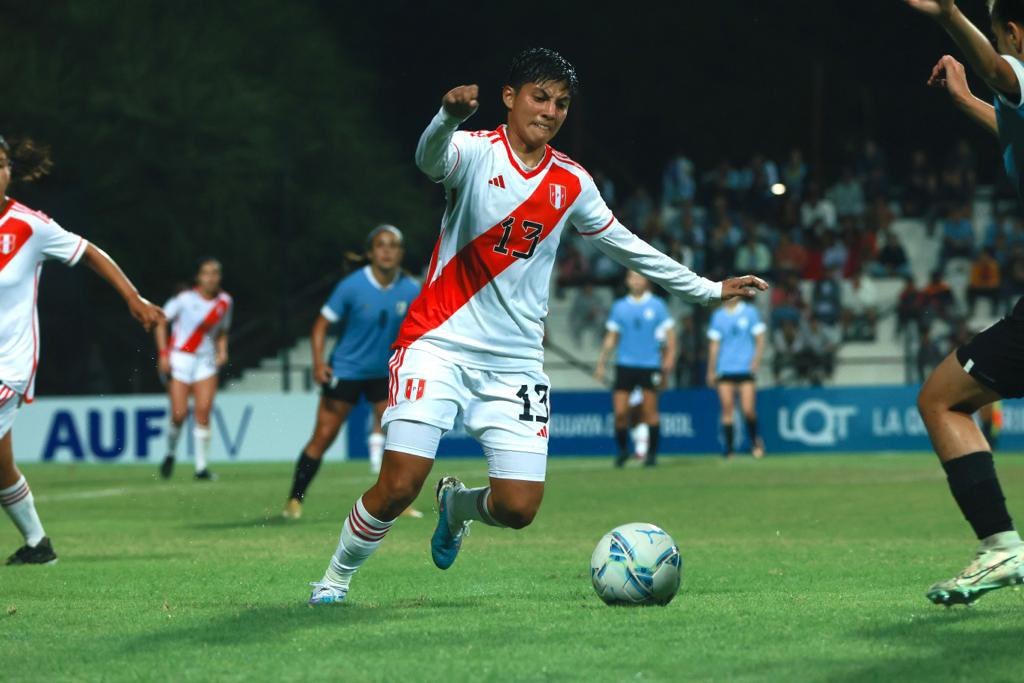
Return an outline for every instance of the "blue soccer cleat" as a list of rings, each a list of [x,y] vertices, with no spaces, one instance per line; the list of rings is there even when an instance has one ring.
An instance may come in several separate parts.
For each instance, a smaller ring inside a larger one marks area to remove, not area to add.
[[[311,583],[313,590],[308,602],[309,606],[315,606],[337,604],[344,602],[349,588],[330,582],[325,579],[319,582]]]
[[[469,522],[453,522],[451,516],[451,500],[454,493],[465,488],[461,481],[454,477],[446,476],[438,482],[436,493],[438,504],[438,522],[431,540],[431,555],[436,566],[443,570],[449,568],[454,562],[460,550],[463,538],[468,528]]]

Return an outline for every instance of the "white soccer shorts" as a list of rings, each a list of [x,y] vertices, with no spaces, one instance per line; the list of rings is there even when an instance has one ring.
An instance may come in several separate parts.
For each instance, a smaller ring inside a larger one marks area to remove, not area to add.
[[[0,384],[0,440],[11,430],[14,423],[17,411],[22,401],[22,397],[12,389],[6,385]]]
[[[211,354],[198,354],[179,351],[172,351],[170,355],[171,375],[173,379],[186,384],[195,383],[216,375],[217,371],[215,356]]]
[[[403,348],[395,351],[390,362],[388,406],[382,418],[383,426],[395,420],[418,422],[435,426],[446,432],[452,429],[459,417],[466,432],[481,444],[491,464],[492,477],[543,481],[546,468],[550,411],[550,381],[543,372],[497,372],[460,366],[425,351]],[[522,459],[513,465],[506,461],[513,453]],[[428,457],[427,453],[416,453]]]

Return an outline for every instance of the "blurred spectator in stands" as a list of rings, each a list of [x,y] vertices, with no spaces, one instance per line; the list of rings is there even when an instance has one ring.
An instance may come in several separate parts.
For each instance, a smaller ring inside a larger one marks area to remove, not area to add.
[[[736,225],[734,212],[729,200],[726,196],[721,194],[714,197],[711,203],[708,224],[713,227],[723,227],[726,231],[728,244],[735,248],[742,242],[743,234],[739,227]]]
[[[735,250],[730,238],[731,224],[725,219],[712,229],[705,251],[704,265],[710,279],[718,281],[730,276],[734,272],[735,256]]]
[[[692,203],[695,197],[697,188],[695,177],[695,168],[693,162],[680,152],[666,163],[662,175],[662,206],[680,208],[685,205]]]
[[[911,324],[918,325],[922,317],[926,302],[926,297],[923,291],[917,288],[913,277],[908,273],[904,278],[904,286],[899,295],[897,303],[897,334],[905,332],[909,329]]]
[[[822,263],[825,271],[837,270],[841,273],[845,268],[848,256],[848,250],[846,246],[836,233],[830,232],[823,235],[824,243],[824,247],[822,251]]]
[[[1004,268],[1004,294],[1007,311],[1011,310],[1019,298],[1024,295],[1024,246],[1016,246],[1011,249],[1010,256]]]
[[[772,208],[778,203],[778,198],[771,189],[780,182],[780,177],[778,167],[776,163],[762,154],[757,152],[752,159],[750,165],[752,172],[752,182],[748,194],[747,207],[754,215],[760,218],[765,218],[772,213]]]
[[[788,383],[783,378],[785,371],[789,370],[791,374],[797,377],[801,374],[798,369],[797,359],[801,346],[799,342],[799,329],[797,321],[789,319],[783,319],[772,335],[772,344],[773,348],[772,365],[773,376],[776,384],[783,384]]]
[[[591,280],[596,284],[610,286],[614,286],[620,283],[624,276],[625,268],[602,253],[598,253],[592,263],[591,272]]]
[[[746,234],[746,238],[737,250],[734,263],[734,272],[751,273],[766,278],[770,277],[772,266],[772,254],[767,245],[762,242],[755,227],[748,227]]]
[[[789,156],[782,170],[781,176],[788,195],[798,201],[802,198],[805,188],[808,172],[807,164],[803,160],[802,150],[795,148],[790,151]]]
[[[779,241],[773,256],[775,277],[778,280],[791,273],[799,274],[803,272],[807,258],[806,251],[802,245],[795,243],[788,232],[782,232],[779,236]]]
[[[857,163],[857,174],[862,180],[865,199],[870,202],[880,198],[886,198],[888,193],[888,181],[886,163],[884,152],[874,140],[867,139]]]
[[[826,276],[815,283],[812,296],[811,313],[827,325],[834,325],[839,322],[841,311],[841,270],[837,269],[827,270]]]
[[[919,381],[928,377],[937,365],[948,355],[942,344],[934,338],[934,334],[929,324],[922,324],[920,330],[919,344],[917,352],[916,365]]]
[[[836,354],[840,344],[840,336],[835,327],[829,325],[815,315],[811,315],[800,329],[798,360],[798,367],[805,378],[809,381],[812,386],[820,386],[827,379],[831,378],[834,371]]]
[[[903,203],[903,212],[906,216],[915,217],[923,217],[930,221],[932,209],[937,202],[938,192],[938,176],[932,167],[924,150],[915,150],[911,157],[911,166],[908,174]]]
[[[704,229],[696,223],[692,207],[688,207],[682,211],[679,229],[678,242],[687,251],[692,252],[691,261],[680,261],[696,272],[704,272],[704,256],[706,237]]]
[[[972,209],[970,203],[960,203],[950,207],[946,219],[942,221],[942,246],[940,254],[940,268],[944,268],[947,263],[953,258],[972,259],[974,252],[975,238],[973,224],[971,219]]]
[[[983,298],[990,300],[990,315],[998,315],[1002,293],[1002,282],[1000,266],[994,255],[992,248],[986,246],[979,254],[972,263],[970,271],[967,293],[967,298],[969,306],[969,315],[974,316],[978,299]]]
[[[855,218],[847,216],[840,220],[842,228],[842,239],[847,252],[847,256],[843,270],[843,277],[850,277],[857,271],[863,269],[863,264],[874,260],[876,249],[876,236],[873,232],[859,229]]]
[[[987,227],[985,232],[985,236],[982,242],[982,247],[995,247],[998,241],[1002,238],[1005,244],[1013,231],[1014,225],[1014,220],[1012,214],[1006,211],[997,213]]]
[[[944,281],[941,270],[936,270],[931,273],[929,282],[921,292],[922,298],[921,320],[930,325],[931,321],[936,318],[948,321],[954,315],[955,301],[950,286]]]
[[[967,140],[960,139],[947,159],[943,170],[939,196],[942,201],[947,201],[954,205],[962,204],[973,200],[976,186],[976,164],[973,152]]]
[[[584,339],[584,335],[588,335],[594,346],[599,346],[603,340],[607,315],[607,310],[603,300],[595,291],[593,284],[588,282],[578,289],[570,307],[569,317],[573,339],[576,348],[580,348]]]
[[[679,353],[675,368],[675,385],[679,388],[699,386],[703,386],[706,373],[706,346],[704,335],[696,336],[696,324],[693,315],[681,315],[678,320],[678,336],[679,342],[677,346]]]
[[[739,170],[735,169],[727,158],[722,158],[714,168],[705,173],[702,179],[705,195],[713,197],[719,195],[726,197],[731,201],[735,202],[738,198],[737,189],[741,183]]]
[[[837,215],[836,208],[831,200],[823,196],[817,183],[812,181],[807,187],[806,197],[800,207],[801,221],[804,228],[810,228],[819,222],[822,230],[829,231],[837,229]]]
[[[805,236],[805,264],[802,276],[803,279],[814,281],[819,281],[825,277],[825,269],[823,263],[823,250],[820,236],[812,232],[808,232]]]
[[[670,241],[665,232],[663,222],[661,217],[656,211],[649,216],[647,221],[640,233],[647,242],[663,253],[669,250]]]
[[[648,219],[654,210],[654,205],[652,200],[646,189],[642,187],[637,187],[627,200],[622,208],[622,220],[624,224],[634,230],[638,229],[646,225]]]
[[[614,210],[616,207],[616,195],[615,186],[612,180],[601,170],[596,170],[593,175],[594,182],[602,198],[608,206]]]
[[[1009,234],[1007,236],[1007,246],[1011,251],[1018,247],[1024,247],[1024,217],[1015,214],[1011,217]]]
[[[799,275],[791,271],[781,275],[770,291],[770,299],[772,312],[771,317],[771,323],[773,327],[779,326],[783,321],[788,320],[798,323],[806,306],[799,285]]]
[[[970,341],[975,333],[970,328],[966,318],[960,317],[955,320],[952,330],[950,332],[947,348],[947,353],[955,350]]]
[[[864,224],[867,231],[878,234],[890,229],[895,216],[887,200],[880,196],[873,199],[869,204],[865,218]]]
[[[843,339],[851,339],[866,341],[874,339],[878,313],[878,295],[877,290],[871,277],[865,274],[859,268],[852,273],[850,278],[842,280],[841,286],[842,327]]]
[[[905,251],[896,235],[890,229],[882,232],[882,245],[875,258],[868,267],[868,272],[875,277],[907,277],[910,273],[909,265]]]
[[[865,197],[861,181],[854,173],[852,168],[847,167],[843,169],[840,180],[830,189],[828,194],[835,207],[838,218],[850,216],[858,218],[862,217],[866,209]]]
[[[591,274],[588,260],[585,254],[580,248],[575,239],[562,240],[558,253],[558,264],[557,268],[558,278],[558,297],[562,297],[562,288],[579,285],[588,280]]]

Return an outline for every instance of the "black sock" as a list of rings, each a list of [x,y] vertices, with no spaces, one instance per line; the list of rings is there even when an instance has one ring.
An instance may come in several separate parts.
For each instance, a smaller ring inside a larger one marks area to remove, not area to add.
[[[951,491],[963,514],[974,530],[978,539],[984,539],[996,533],[1013,530],[1013,524],[1005,504],[1005,499],[995,471],[991,452],[975,452],[943,463]]]
[[[734,432],[734,425],[730,423],[731,424],[724,424],[723,428],[725,444],[725,452],[728,454],[733,452]]]
[[[615,429],[615,437],[618,447],[620,456],[623,455],[628,454],[628,429]]]
[[[747,433],[752,446],[755,445],[758,437],[758,421],[756,417],[747,418],[745,422],[746,423]]]
[[[660,438],[660,424],[649,425],[649,441],[648,452],[646,460],[646,464],[652,465],[656,463],[658,449]]]
[[[293,483],[290,498],[302,501],[308,487],[316,475],[321,463],[321,459],[315,459],[311,458],[303,451],[300,455],[296,465]]]

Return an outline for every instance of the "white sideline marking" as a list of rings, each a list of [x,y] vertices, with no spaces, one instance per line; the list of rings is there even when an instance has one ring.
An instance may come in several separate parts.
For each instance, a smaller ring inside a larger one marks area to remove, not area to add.
[[[112,489],[101,489],[89,491],[84,491],[50,494],[45,494],[34,496],[35,500],[39,502],[44,502],[111,497],[129,493],[129,489],[123,488],[116,488]]]

